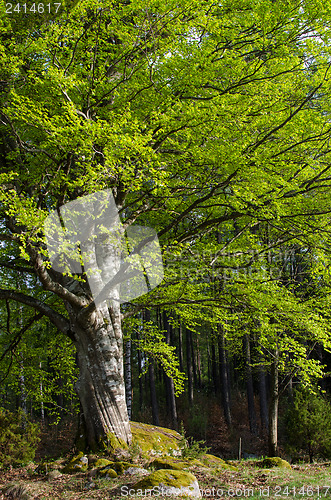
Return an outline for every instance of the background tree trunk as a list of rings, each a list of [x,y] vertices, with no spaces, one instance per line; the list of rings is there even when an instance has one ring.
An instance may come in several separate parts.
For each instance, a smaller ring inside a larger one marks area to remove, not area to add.
[[[218,374],[216,360],[216,353],[215,342],[213,338],[212,341],[211,347],[212,365],[212,381],[213,389],[216,396],[219,392]]]
[[[174,383],[172,378],[166,375],[166,385],[167,399],[169,406],[169,410],[171,418],[172,426],[175,430],[178,430],[178,422],[176,402],[175,395],[174,387]],[[166,341],[170,346],[171,340],[171,326],[168,320],[169,319],[164,311],[163,316],[163,324],[166,331]]]
[[[259,378],[259,391],[260,409],[260,413],[261,425],[262,429],[264,429],[268,430],[269,425],[268,418],[268,406],[267,391],[266,376],[264,367],[260,367]]]
[[[188,329],[186,329],[186,354],[187,366],[188,388],[188,400],[190,408],[193,404],[194,395],[193,386],[193,371],[191,358],[192,352],[191,346],[192,340],[192,332]]]
[[[125,385],[126,399],[127,411],[129,420],[131,420],[132,414],[132,386],[131,363],[131,339],[129,339],[125,344]]]
[[[153,424],[155,425],[159,425],[159,413],[157,397],[156,390],[155,382],[154,367],[153,361],[151,358],[149,361],[149,374],[150,392],[151,400],[152,414]]]
[[[245,335],[246,359],[246,382],[247,398],[248,406],[249,420],[250,430],[253,435],[257,434],[257,421],[255,408],[254,397],[254,390],[251,363],[250,341],[248,335]]]
[[[143,387],[142,368],[142,355],[140,349],[137,349],[138,372],[139,395],[139,411],[142,412],[143,406]],[[139,333],[137,329],[137,339],[139,342]]]
[[[232,419],[231,417],[230,394],[230,388],[228,374],[227,365],[227,361],[225,347],[225,341],[223,331],[221,326],[219,329],[219,340],[218,344],[219,354],[220,379],[221,391],[221,396],[224,415],[227,425],[231,426]]]
[[[277,456],[278,452],[278,407],[279,399],[278,376],[278,353],[276,349],[274,352],[274,359],[270,371],[270,387],[269,410],[269,431],[268,438],[269,456]]]

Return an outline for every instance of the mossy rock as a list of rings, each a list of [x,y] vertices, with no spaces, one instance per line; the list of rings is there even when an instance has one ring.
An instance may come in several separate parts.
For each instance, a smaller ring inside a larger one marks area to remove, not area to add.
[[[98,458],[93,464],[94,467],[101,468],[105,467],[114,463],[110,461],[110,460],[102,458]]]
[[[149,466],[155,468],[156,470],[163,469],[184,470],[193,466],[205,467],[201,461],[194,459],[184,460],[170,457],[168,458],[157,458],[150,463]]]
[[[104,465],[98,466],[103,470],[108,469],[112,469],[116,471],[117,475],[120,475],[130,467],[132,467],[132,464],[128,462],[123,462],[125,461],[119,462],[111,461],[104,459],[100,459],[99,461],[95,463],[95,467],[98,467],[97,463],[100,461],[100,463],[104,461]]]
[[[257,462],[256,463],[257,466],[263,468],[270,468],[277,467],[291,469],[291,465],[286,461],[282,459],[279,457],[267,457],[262,460]]]
[[[108,479],[112,479],[117,477],[118,476],[117,472],[113,469],[109,467],[107,467],[99,470],[97,475],[101,478]]]
[[[206,467],[210,467],[220,469],[225,469],[230,470],[237,471],[236,467],[232,465],[227,463],[227,462],[220,458],[210,454],[206,454],[202,456],[201,461],[202,461],[204,466]]]
[[[181,456],[181,451],[179,445],[181,438],[180,434],[173,430],[147,424],[134,422],[131,422],[132,442],[132,447],[138,447],[142,456],[148,458],[152,455],[157,457],[168,456]]]
[[[145,477],[133,486],[133,488],[138,496],[148,496],[152,494],[156,495],[167,496],[189,496],[197,498],[201,497],[198,483],[196,477],[189,472],[170,469],[160,469]]]
[[[62,472],[70,474],[80,472],[86,472],[88,467],[88,460],[87,456],[82,453],[84,452],[80,452],[80,453],[72,458],[64,468]]]

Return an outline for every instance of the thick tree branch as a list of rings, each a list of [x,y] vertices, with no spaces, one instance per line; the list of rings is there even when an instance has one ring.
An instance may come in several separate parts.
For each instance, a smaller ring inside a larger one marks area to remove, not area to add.
[[[31,246],[30,246],[28,250],[35,268],[37,274],[45,290],[51,291],[64,300],[68,302],[75,307],[82,307],[86,306],[86,300],[77,296],[68,290],[58,283],[52,280],[50,276],[45,267],[45,263],[37,250]]]
[[[67,335],[72,339],[72,334],[70,330],[70,325],[69,320],[62,315],[53,310],[52,308],[40,300],[17,291],[9,289],[0,289],[0,299],[13,300],[21,303],[33,308],[49,318],[54,325],[63,333]]]
[[[0,358],[1,362],[9,351],[14,351],[21,339],[23,334],[37,321],[42,318],[44,314],[42,313],[38,313],[28,321],[28,323],[16,334],[14,338],[9,345],[2,354]],[[10,333],[9,329],[7,327],[8,333]],[[8,305],[8,301],[6,300],[6,301]]]

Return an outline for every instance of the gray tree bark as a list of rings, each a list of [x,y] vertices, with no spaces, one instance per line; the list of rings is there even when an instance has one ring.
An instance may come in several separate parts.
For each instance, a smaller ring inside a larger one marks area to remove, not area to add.
[[[278,370],[278,353],[275,349],[274,354],[274,359],[271,366],[270,375],[270,387],[269,410],[269,429],[268,438],[269,456],[273,457],[278,455],[278,412],[279,394],[278,377],[279,379]]]
[[[257,421],[255,408],[254,397],[253,377],[252,372],[251,362],[250,341],[248,335],[245,336],[246,358],[246,383],[247,397],[249,418],[250,430],[253,435],[257,434]]]
[[[259,380],[259,389],[260,411],[260,416],[262,429],[264,429],[268,430],[269,425],[268,418],[268,406],[267,391],[266,376],[264,367],[260,367]]]
[[[227,359],[225,347],[225,342],[223,330],[220,325],[219,332],[219,339],[218,343],[219,355],[219,359],[221,390],[221,396],[224,415],[227,425],[230,427],[232,423],[231,411],[230,398],[230,387],[228,375],[227,364]]]
[[[168,406],[171,418],[172,426],[175,430],[178,430],[178,420],[176,402],[175,396],[174,383],[172,378],[166,375],[165,377],[166,383],[166,387]],[[171,345],[171,326],[168,320],[167,314],[164,311],[163,316],[163,325],[166,330],[166,340],[167,344]]]
[[[159,424],[159,413],[157,397],[155,382],[154,366],[153,361],[151,358],[149,361],[149,374],[150,392],[151,400],[152,414],[153,424],[158,426]]]
[[[194,395],[193,382],[193,376],[192,359],[191,361],[192,355],[192,351],[191,347],[192,343],[192,333],[190,330],[186,329],[186,354],[187,366],[188,388],[188,400],[190,408],[193,404]]]
[[[113,309],[109,322],[104,321],[108,314],[104,305],[103,311],[100,306],[90,316],[79,321],[70,310],[75,335],[75,343],[77,350],[80,373],[76,388],[81,402],[89,447],[93,449],[106,440],[110,442],[115,438],[115,447],[124,443],[128,444],[131,440],[131,434],[127,412],[123,371],[123,356],[122,337],[119,307]]]
[[[128,416],[129,420],[131,420],[132,414],[132,385],[131,362],[131,339],[129,339],[125,344],[125,383],[126,401]]]

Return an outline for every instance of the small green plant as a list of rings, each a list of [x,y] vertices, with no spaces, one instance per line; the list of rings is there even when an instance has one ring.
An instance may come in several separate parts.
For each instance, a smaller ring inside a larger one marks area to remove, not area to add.
[[[25,464],[32,460],[34,458],[37,445],[39,441],[39,429],[38,425],[28,422],[25,414],[20,410],[14,413],[0,407],[0,469],[11,465],[15,466]]]
[[[205,446],[205,441],[201,440],[196,442],[193,438],[186,438],[186,432],[184,428],[183,422],[181,422],[180,428],[180,432],[181,438],[179,441],[179,448],[181,449],[181,453],[183,458],[195,458],[197,459],[208,452],[210,448]]]
[[[139,458],[141,451],[141,450],[138,443],[137,442],[133,442],[129,447],[129,451],[128,449],[131,458],[133,461]]]

